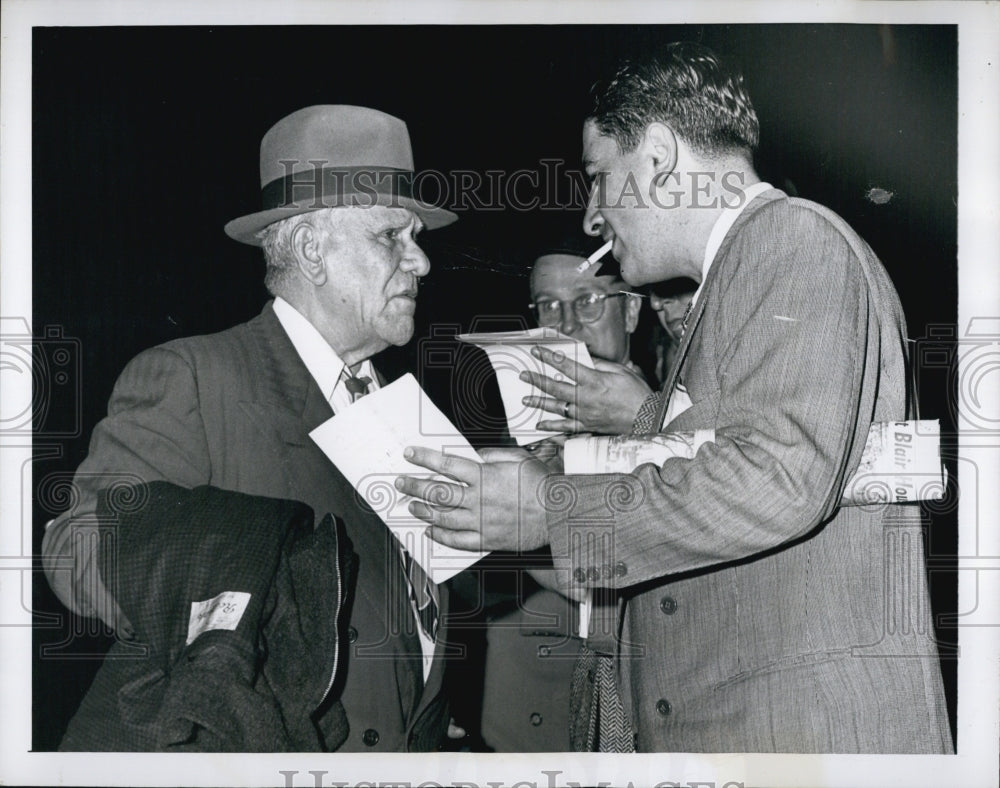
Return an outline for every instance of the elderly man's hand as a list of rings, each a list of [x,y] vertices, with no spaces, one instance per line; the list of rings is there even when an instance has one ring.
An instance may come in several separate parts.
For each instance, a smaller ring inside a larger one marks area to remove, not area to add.
[[[480,453],[484,463],[424,448],[409,447],[405,455],[409,462],[448,477],[445,481],[401,475],[396,481],[397,489],[418,499],[410,503],[409,512],[432,525],[428,533],[434,540],[451,547],[472,551],[508,550],[523,551],[536,549],[548,543],[545,511],[542,498],[542,484],[549,471],[547,466],[522,449],[484,449]]]
[[[520,377],[543,391],[549,397],[535,396],[524,397],[524,404],[556,414],[561,418],[539,421],[538,429],[566,432],[591,432],[614,435],[630,433],[634,419],[651,390],[643,379],[623,365],[596,359],[594,370],[581,365],[563,354],[556,353],[542,347],[534,347],[531,353],[577,383],[560,382],[539,373],[523,372]]]

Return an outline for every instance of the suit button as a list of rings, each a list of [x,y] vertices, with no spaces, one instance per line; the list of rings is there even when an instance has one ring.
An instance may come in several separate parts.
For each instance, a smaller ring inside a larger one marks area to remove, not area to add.
[[[586,573],[582,568],[578,567],[574,571],[573,575],[574,579],[577,583],[584,583],[586,579]]]
[[[543,720],[542,715],[536,712],[530,715],[530,721],[531,725],[536,727],[541,725]]]
[[[670,714],[672,708],[670,703],[665,699],[659,699],[656,704],[656,710],[661,716],[665,716]]]
[[[592,581],[597,581],[600,577],[600,573],[596,567],[590,567],[587,572],[587,577]]]
[[[674,614],[677,608],[677,603],[675,599],[669,595],[663,597],[660,601],[660,608],[663,613],[667,615],[671,615]]]
[[[358,638],[358,632],[356,628],[352,626],[349,626],[347,634],[349,643],[353,643],[356,642]]]
[[[602,565],[601,570],[602,577],[605,579],[610,579],[613,574],[613,569],[611,565],[606,563]]]
[[[627,567],[624,562],[619,561],[615,565],[614,571],[616,576],[620,577],[624,577],[627,573]]]
[[[538,655],[543,658],[550,656],[551,650],[549,646],[543,645],[538,647]]]
[[[362,738],[364,744],[369,747],[373,747],[378,744],[380,737],[378,732],[374,729],[369,728],[364,731]]]

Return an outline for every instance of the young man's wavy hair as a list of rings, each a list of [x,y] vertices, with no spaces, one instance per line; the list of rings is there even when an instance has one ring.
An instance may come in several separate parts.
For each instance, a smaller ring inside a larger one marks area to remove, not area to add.
[[[621,153],[635,151],[649,123],[664,122],[696,152],[707,158],[729,153],[752,154],[758,143],[759,124],[741,74],[729,68],[708,48],[695,42],[675,42],[666,46],[659,54],[645,60],[625,62],[610,82],[596,84],[593,89],[594,107],[590,117],[601,134],[615,140]]]

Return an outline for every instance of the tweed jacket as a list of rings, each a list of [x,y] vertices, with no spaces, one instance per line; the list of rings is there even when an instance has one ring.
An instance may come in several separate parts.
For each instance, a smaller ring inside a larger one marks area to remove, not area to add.
[[[693,402],[664,431],[715,430],[715,438],[689,460],[669,459],[661,468],[645,464],[629,475],[557,476],[547,481],[548,527],[554,556],[569,566],[574,583],[627,589],[618,653],[620,688],[640,751],[949,752],[951,744],[927,591],[920,514],[914,507],[839,507],[843,485],[859,463],[871,421],[903,420],[907,416],[905,323],[895,289],[874,253],[839,217],[822,207],[772,189],[752,200],[726,235],[706,278],[665,391],[682,384]]]
[[[347,737],[348,726],[341,702],[329,696],[337,665],[338,628],[335,614],[342,604],[342,588],[350,583],[353,554],[345,537],[339,539],[331,515],[315,528],[313,512],[303,504],[204,487],[189,490],[159,480],[146,485],[109,488],[98,503],[99,557],[102,579],[137,630],[134,643],[115,642],[71,723],[59,749],[82,751],[255,752],[336,750]]]
[[[59,560],[74,556],[74,541],[88,536],[87,518],[94,510],[98,491],[112,479],[146,482],[162,479],[189,489],[203,484],[254,495],[299,501],[311,507],[318,519],[330,513],[341,521],[359,559],[357,579],[345,602],[346,625],[334,694],[342,700],[351,729],[342,751],[419,751],[436,749],[447,725],[447,706],[441,690],[446,629],[439,630],[436,658],[426,685],[423,680],[421,651],[396,539],[309,437],[308,432],[334,414],[305,367],[268,303],[257,318],[217,334],[176,340],[141,353],[126,366],[113,391],[107,417],[94,429],[88,456],[75,474],[76,506],[48,527],[43,545],[49,583],[64,602],[73,607],[74,582],[81,582],[86,551],[77,550],[73,572],[58,570]],[[442,587],[440,613],[443,624],[447,616],[447,591]]]

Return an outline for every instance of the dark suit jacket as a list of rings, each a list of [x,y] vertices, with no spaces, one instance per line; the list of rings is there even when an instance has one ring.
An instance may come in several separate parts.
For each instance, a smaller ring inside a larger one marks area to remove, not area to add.
[[[56,570],[54,558],[73,556],[73,535],[87,533],[86,516],[93,511],[98,491],[114,479],[145,482],[161,479],[189,488],[204,485],[256,495],[300,501],[311,507],[318,518],[329,512],[341,520],[359,558],[357,581],[348,600],[348,626],[335,691],[343,701],[351,729],[342,751],[430,750],[436,747],[447,725],[447,708],[441,691],[442,661],[438,658],[424,687],[420,647],[395,538],[307,434],[333,414],[268,304],[257,318],[217,334],[177,340],[144,352],[130,362],[117,382],[109,404],[109,414],[94,430],[88,455],[75,476],[79,503],[48,528],[43,545],[50,584],[65,603],[73,607],[73,583],[78,582],[88,554],[77,551],[73,572]],[[442,588],[442,620],[447,616],[447,592]],[[438,637],[438,655],[442,654],[447,630]]]
[[[641,466],[634,474],[555,477],[548,485],[553,556],[569,561],[577,583],[629,589],[620,653],[622,692],[642,751],[943,752],[951,749],[934,632],[930,618],[919,513],[906,505],[880,510],[838,506],[846,478],[858,466],[871,422],[906,419],[905,324],[900,304],[888,276],[870,248],[838,217],[817,205],[771,190],[753,200],[728,232],[708,274],[681,349],[679,375],[694,405],[664,428],[669,432],[714,428],[716,442],[703,445],[694,459]]]
[[[135,642],[114,644],[60,744],[60,750],[88,751],[311,752],[336,750],[348,736],[348,726],[343,706],[330,692],[337,665],[338,630],[336,616],[342,604],[341,587],[350,583],[353,554],[345,537],[338,538],[332,516],[314,528],[314,514],[305,504],[202,487],[189,490],[159,480],[146,485],[109,488],[97,508],[101,534],[99,557],[102,578],[135,628]]]

